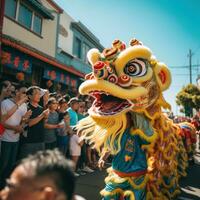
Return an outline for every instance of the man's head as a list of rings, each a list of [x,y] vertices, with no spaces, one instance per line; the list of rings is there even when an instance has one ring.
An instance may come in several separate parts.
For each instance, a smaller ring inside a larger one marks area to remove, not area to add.
[[[27,93],[28,96],[31,103],[32,102],[39,103],[41,95],[41,89],[37,86],[32,86],[28,88]]]
[[[68,104],[66,100],[64,99],[66,98],[61,98],[57,101],[59,102],[59,107],[63,109],[64,110],[66,110],[68,108]]]
[[[56,99],[52,97],[48,100],[47,106],[48,104],[48,107],[50,110],[55,111],[58,107],[58,103]]]
[[[71,162],[66,159],[58,150],[49,150],[45,151],[41,151],[35,154],[30,156],[22,161],[15,169],[7,181],[7,185],[3,191],[2,189],[0,196],[1,200],[71,200],[74,192],[75,178],[72,169],[73,166]]]
[[[78,111],[79,105],[80,100],[76,97],[74,97],[70,99],[68,103],[73,110]]]
[[[6,97],[8,97],[10,94],[10,89],[11,85],[10,81],[6,80],[4,82],[3,80],[0,84],[0,94]]]
[[[15,97],[18,99],[22,99],[26,97],[26,95],[27,87],[23,85],[19,84],[20,85],[16,85],[15,88]]]
[[[86,106],[85,102],[84,101],[80,101],[79,104],[78,114],[79,113],[84,114]]]

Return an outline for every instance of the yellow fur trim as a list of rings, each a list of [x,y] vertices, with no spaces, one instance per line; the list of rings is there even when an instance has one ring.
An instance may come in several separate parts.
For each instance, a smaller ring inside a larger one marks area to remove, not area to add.
[[[145,144],[140,147],[144,150],[146,150],[150,153],[151,152],[153,152],[154,148],[154,144],[155,146],[154,142],[153,142],[149,144]]]
[[[187,175],[187,174],[184,170],[183,172],[179,171],[179,174],[184,177],[188,176]]]
[[[179,194],[181,193],[179,189],[176,189],[172,194],[166,189],[162,189],[162,192],[167,195],[170,199],[175,197]]]
[[[169,131],[170,127],[169,122],[168,124],[168,119],[162,115],[161,116],[161,120],[160,118],[161,126],[162,127],[164,131]]]
[[[146,195],[146,200],[154,200],[154,198],[151,192],[149,190]]]
[[[131,132],[132,135],[138,135],[142,138],[148,142],[150,142],[150,143],[156,140],[156,139],[158,135],[155,131],[154,134],[151,136],[147,136],[142,130],[138,129],[134,129],[132,128],[130,132]]]
[[[152,190],[155,195],[155,196],[159,196],[160,197],[162,195],[161,192],[159,192],[155,185],[152,185],[150,186]]]
[[[155,113],[152,115],[149,114],[147,110],[143,110],[140,112],[143,112],[145,116],[147,116],[150,120],[154,121],[155,119],[159,118],[161,114],[161,109],[160,111]]]
[[[161,92],[160,95],[156,103],[163,107],[165,109],[171,110],[171,105],[168,103],[167,103],[162,94]]]
[[[101,195],[104,196],[113,196],[117,194],[123,195],[124,197],[129,196],[130,198],[130,200],[135,200],[135,197],[133,191],[128,190],[122,191],[124,190],[117,188],[119,189],[116,189],[110,192],[105,190],[105,189],[100,192]]]
[[[116,194],[123,194],[124,191],[122,189],[118,188],[110,192],[105,190],[104,188],[101,192],[100,190],[100,193],[103,197],[104,196],[112,196]]]
[[[148,181],[148,175],[146,175],[143,181],[138,185],[135,183],[134,182],[135,178],[136,179],[141,177],[133,178],[135,177],[123,177],[123,178],[118,176],[118,175],[113,172],[112,172],[108,175],[109,176],[105,178],[105,183],[109,183],[110,182],[118,184],[128,181],[131,186],[135,189],[141,189],[145,188]]]
[[[165,188],[169,189],[174,186],[176,181],[175,177],[171,180],[170,184],[166,184],[162,178],[162,184]]]
[[[126,114],[121,114],[121,115],[104,119],[97,118],[89,116],[89,117],[83,119],[79,122],[77,126],[78,132],[82,139],[89,141],[89,144],[92,144],[92,147],[97,149],[99,153],[103,146],[105,150],[106,149],[112,154],[116,154],[120,151],[121,147],[121,140],[122,136],[124,133],[127,125],[127,121]]]
[[[124,192],[124,197],[125,197],[129,196],[130,198],[130,200],[135,200],[135,197],[133,192],[129,190],[128,190]]]

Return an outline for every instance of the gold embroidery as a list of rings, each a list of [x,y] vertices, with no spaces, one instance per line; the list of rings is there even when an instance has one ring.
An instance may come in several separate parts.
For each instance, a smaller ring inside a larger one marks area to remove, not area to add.
[[[133,152],[134,150],[134,140],[133,139],[129,139],[126,141],[125,150],[129,152]]]

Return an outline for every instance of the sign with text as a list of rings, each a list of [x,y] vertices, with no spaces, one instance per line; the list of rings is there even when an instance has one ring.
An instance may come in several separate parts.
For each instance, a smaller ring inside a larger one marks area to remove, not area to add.
[[[12,51],[3,50],[2,53],[1,57],[1,61],[2,65],[4,65],[10,68],[25,72],[25,73],[29,73],[30,74],[32,70],[32,63],[29,57],[28,59],[25,55],[18,53],[10,52]]]
[[[57,82],[64,83],[62,84],[68,85],[73,87],[77,87],[77,81],[76,79],[69,76],[68,74],[57,71],[49,68],[45,68],[44,72],[44,76],[43,76],[44,78],[52,80]]]

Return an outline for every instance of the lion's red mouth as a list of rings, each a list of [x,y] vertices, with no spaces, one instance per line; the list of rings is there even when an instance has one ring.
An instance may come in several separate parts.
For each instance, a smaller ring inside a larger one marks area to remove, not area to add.
[[[91,111],[97,114],[106,116],[113,115],[114,115],[130,108],[133,105],[127,100],[118,98],[111,95],[102,91],[93,91],[89,93],[91,94],[90,95],[94,97],[95,99],[90,111]]]

